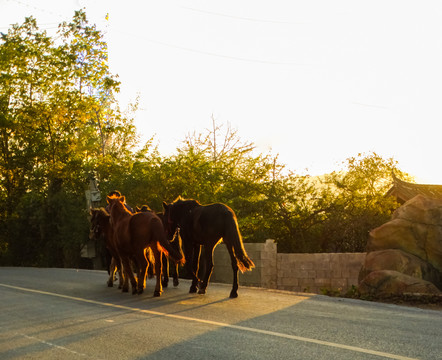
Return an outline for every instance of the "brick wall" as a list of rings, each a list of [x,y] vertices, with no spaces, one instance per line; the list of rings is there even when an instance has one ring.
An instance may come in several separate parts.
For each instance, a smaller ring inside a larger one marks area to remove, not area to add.
[[[240,285],[253,286],[301,292],[321,293],[321,289],[338,290],[344,293],[354,285],[358,285],[358,275],[365,258],[366,253],[328,253],[306,254],[289,254],[277,253],[277,246],[273,240],[267,240],[266,243],[248,243],[244,244],[249,257],[254,261],[256,268],[251,271],[240,275]],[[220,244],[214,251],[214,267],[211,282],[232,283],[233,274],[232,274],[230,258],[224,245]]]
[[[304,292],[321,293],[321,289],[338,290],[344,293],[354,285],[358,286],[358,276],[366,255],[365,253],[319,253],[315,254],[277,254],[277,269],[278,289]]]

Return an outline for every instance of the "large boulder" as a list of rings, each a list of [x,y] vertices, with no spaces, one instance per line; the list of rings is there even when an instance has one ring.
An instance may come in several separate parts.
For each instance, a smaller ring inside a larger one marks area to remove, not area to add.
[[[407,202],[396,210],[393,215],[391,221],[371,231],[367,247],[367,251],[371,251],[387,249],[399,249],[416,256],[430,263],[437,269],[442,272],[442,200],[429,198],[419,195]]]
[[[434,284],[439,288],[442,288],[442,278],[441,273],[430,264],[416,256],[401,250],[392,249],[369,252],[366,257],[364,264],[359,275],[359,283],[367,276],[374,271],[387,270],[392,270],[420,279],[428,281]]]
[[[381,298],[393,295],[413,294],[438,295],[442,294],[442,293],[433,283],[407,275],[397,271],[389,270],[379,270],[372,272],[361,281],[359,285],[359,291],[364,294]]]
[[[392,219],[402,219],[417,223],[440,226],[442,225],[442,199],[435,199],[427,197],[420,195],[418,195],[408,201],[402,206],[397,209],[393,214]]]
[[[426,242],[425,240],[427,229],[425,225],[401,219],[394,219],[389,222],[384,224],[370,232],[367,247],[368,252],[380,250],[393,249],[398,249],[414,255],[422,259],[427,259],[427,256],[425,246]]]
[[[361,294],[368,290],[373,296],[373,290],[384,294],[388,291],[392,291],[392,294],[400,295],[401,291],[413,292],[419,290],[418,292],[427,291],[433,295],[434,289],[426,283],[430,282],[436,288],[442,289],[442,200],[430,198],[419,195],[404,204],[394,212],[391,221],[371,231],[367,247],[367,256],[359,277]],[[424,282],[418,286],[418,280]],[[401,277],[397,274],[403,274],[406,278]],[[385,279],[381,280],[382,275]]]

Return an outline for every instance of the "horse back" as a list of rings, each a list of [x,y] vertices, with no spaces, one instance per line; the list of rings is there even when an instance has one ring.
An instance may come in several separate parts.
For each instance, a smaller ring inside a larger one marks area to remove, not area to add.
[[[133,242],[139,242],[148,243],[156,241],[156,234],[161,235],[164,233],[164,229],[162,221],[157,215],[151,212],[141,212],[133,215],[130,220],[130,224],[129,229],[131,237]]]
[[[220,203],[213,203],[215,204],[204,205],[197,208],[193,211],[192,227],[195,235],[206,236],[216,238],[218,239],[224,236],[226,227],[232,225],[232,223],[236,223],[236,217],[232,209],[230,209],[227,205]]]

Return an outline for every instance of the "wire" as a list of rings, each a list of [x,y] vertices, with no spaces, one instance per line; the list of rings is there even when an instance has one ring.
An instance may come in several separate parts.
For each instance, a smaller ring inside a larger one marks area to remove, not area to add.
[[[64,18],[64,16],[58,13],[53,12],[49,10],[34,6],[19,0],[5,0],[7,1],[14,2],[26,7],[43,12],[49,13],[50,14],[55,15],[61,18]]]
[[[208,11],[194,8],[190,7],[186,7],[182,6],[181,8],[191,11],[207,14],[216,16],[229,18],[246,21],[264,23],[282,24],[297,25],[303,25],[307,23],[302,23],[285,21],[271,20],[262,19],[246,17],[242,17],[238,16],[225,14],[221,13]]]
[[[375,105],[363,103],[352,101],[354,102],[350,102],[354,105],[356,105],[366,107],[381,109],[389,109],[388,107],[379,105]]]
[[[293,62],[274,61],[268,60],[255,59],[245,58],[227,55],[204,51],[177,45],[172,44],[159,41],[135,34],[120,32],[122,34],[127,36],[136,37],[152,43],[172,48],[194,53],[215,57],[233,60],[245,62],[254,63],[274,65],[285,65],[306,66],[310,66],[310,64],[304,64]]]
[[[156,40],[135,34],[118,31],[122,34],[127,36],[140,38],[146,41],[159,45],[184,51],[208,56],[244,62],[261,64],[276,65],[310,66],[309,64],[305,64],[289,61],[278,61],[255,59],[239,57],[201,50],[191,48],[183,46],[168,43]],[[290,24],[296,24],[294,23],[259,19],[234,16],[201,10],[189,7],[182,7],[183,9],[212,15],[225,17],[248,21],[269,23]],[[32,6],[20,0],[7,0],[21,5],[27,7],[52,14],[58,16],[56,17],[65,18],[61,15],[48,10]],[[43,28],[40,30],[50,30],[58,28],[56,27],[49,27]],[[0,29],[9,29],[9,27],[0,27]],[[51,24],[42,24],[45,25],[53,25]]]

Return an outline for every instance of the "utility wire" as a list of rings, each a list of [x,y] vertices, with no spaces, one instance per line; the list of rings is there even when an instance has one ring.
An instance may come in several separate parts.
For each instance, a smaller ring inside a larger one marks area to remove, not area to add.
[[[56,16],[62,18],[64,18],[64,16],[58,13],[42,8],[34,6],[22,1],[18,0],[7,0],[5,1],[14,2],[23,6],[29,8],[42,12],[45,12]]]
[[[295,62],[287,61],[288,62],[281,61],[277,61],[256,59],[246,58],[222,54],[200,50],[164,42],[145,37],[137,34],[132,34],[124,32],[120,32],[121,34],[132,37],[136,37],[149,42],[159,45],[189,52],[209,56],[227,59],[245,62],[254,63],[274,65],[286,65],[305,66],[309,66],[312,64],[304,64]]]
[[[306,66],[310,66],[309,64],[305,64],[289,61],[279,61],[255,59],[239,57],[201,50],[191,48],[183,46],[168,43],[156,40],[139,35],[119,31],[121,34],[132,37],[137,37],[143,40],[159,45],[184,51],[208,56],[244,62],[253,63],[275,65],[285,65]],[[185,9],[197,12],[206,13],[212,15],[227,17],[242,20],[258,22],[289,24],[297,24],[295,23],[285,22],[252,18],[248,18],[228,15],[219,13],[206,11],[188,7],[182,7]],[[52,14],[64,19],[63,15],[41,8],[30,5],[20,0],[5,0],[7,1],[14,2],[23,6]],[[55,29],[59,26],[53,27],[42,28],[42,30],[48,30]],[[0,27],[0,29],[7,29],[10,27]]]
[[[294,22],[286,21],[270,20],[255,18],[247,17],[243,17],[232,15],[225,14],[217,12],[208,11],[194,8],[190,7],[185,7],[183,6],[180,8],[195,12],[216,16],[230,18],[245,21],[264,23],[282,24],[295,25],[304,25],[307,23]]]

